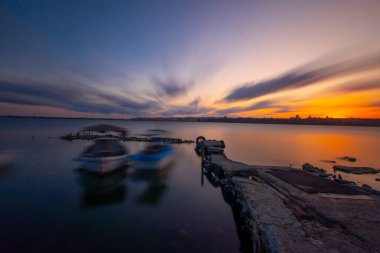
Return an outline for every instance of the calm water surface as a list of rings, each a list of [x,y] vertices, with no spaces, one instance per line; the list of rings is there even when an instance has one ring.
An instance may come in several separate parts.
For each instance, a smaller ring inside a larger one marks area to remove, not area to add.
[[[85,120],[35,119],[0,119],[0,150],[9,149],[18,150],[18,158],[11,167],[1,168],[0,175],[0,252],[241,252],[241,245],[231,207],[224,199],[220,189],[212,186],[206,179],[201,186],[200,162],[194,151],[194,145],[175,145],[175,160],[173,165],[157,174],[140,174],[130,168],[105,178],[91,177],[76,171],[77,165],[72,159],[90,142],[84,141],[65,142],[55,137],[71,132],[77,132],[81,127],[100,123],[108,123],[123,126],[129,129],[131,134],[143,133],[146,129],[157,128],[170,130],[172,138],[194,139],[200,135],[213,139],[223,139],[226,144],[226,154],[232,159],[252,164],[280,165],[298,167],[307,162],[332,171],[332,165],[320,160],[334,160],[343,165],[380,167],[380,128],[311,126],[238,124],[163,122],[140,122]],[[369,184],[380,190],[380,183],[375,181],[375,175],[355,176],[339,173],[345,178]],[[144,143],[124,143],[132,153],[143,147]],[[354,156],[359,160],[353,164],[336,159],[343,156]]]

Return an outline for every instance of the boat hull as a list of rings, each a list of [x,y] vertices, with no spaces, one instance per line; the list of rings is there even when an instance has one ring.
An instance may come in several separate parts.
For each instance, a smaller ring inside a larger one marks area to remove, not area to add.
[[[79,157],[74,160],[81,162],[81,168],[86,171],[90,172],[103,174],[112,172],[123,166],[127,164],[127,156],[125,153],[125,155],[110,157],[98,157],[94,158],[84,157]]]
[[[138,154],[132,155],[129,157],[132,163],[134,168],[138,169],[153,170],[158,170],[168,166],[169,165],[173,162],[173,148],[169,146],[167,146],[163,151],[163,152],[156,154]]]
[[[153,170],[158,170],[166,167],[172,163],[173,162],[173,158],[171,155],[167,155],[167,156],[159,160],[134,160],[133,163],[133,167],[138,169]]]

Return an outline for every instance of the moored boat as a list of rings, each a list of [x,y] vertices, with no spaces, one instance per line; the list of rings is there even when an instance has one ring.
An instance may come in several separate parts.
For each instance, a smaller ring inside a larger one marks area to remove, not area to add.
[[[129,158],[136,169],[154,170],[158,170],[168,166],[173,162],[173,147],[165,143],[165,138],[159,137],[157,136],[169,133],[166,130],[152,129],[147,131],[143,136],[148,136],[151,140],[152,143],[148,144],[142,151],[136,154],[130,155]]]
[[[165,167],[169,165],[173,160],[173,148],[168,145],[155,143],[155,144],[148,145],[145,149],[140,152],[136,154],[130,155],[129,157],[134,167],[138,169],[157,170]]]
[[[127,163],[128,159],[127,151],[120,138],[110,137],[99,137],[94,140],[92,145],[86,148],[78,157],[74,158],[74,160],[81,162],[81,166],[83,170],[90,172],[99,173],[108,173],[113,171],[123,166]],[[88,127],[83,129],[83,131],[97,131],[103,133],[109,131],[113,131],[120,132],[124,137],[126,133],[125,129],[109,125],[99,125]]]

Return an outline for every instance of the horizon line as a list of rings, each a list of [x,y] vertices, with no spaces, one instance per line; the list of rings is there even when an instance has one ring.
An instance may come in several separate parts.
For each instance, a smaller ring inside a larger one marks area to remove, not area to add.
[[[309,117],[296,117],[298,116],[292,117],[242,117],[220,116],[184,116],[172,117],[174,116],[167,117],[163,116],[153,117],[147,117],[139,116],[141,117],[121,118],[95,117],[88,117],[82,116],[84,117],[68,116],[39,116],[35,115],[31,116],[25,115],[0,115],[0,118],[46,118],[69,119],[97,119],[120,120],[124,120],[147,119],[273,119],[296,120],[315,119],[326,120],[335,119],[340,120],[344,119],[367,120],[380,120],[380,118],[369,118],[347,117],[342,117],[342,118],[326,116],[327,117],[314,117],[310,115]]]

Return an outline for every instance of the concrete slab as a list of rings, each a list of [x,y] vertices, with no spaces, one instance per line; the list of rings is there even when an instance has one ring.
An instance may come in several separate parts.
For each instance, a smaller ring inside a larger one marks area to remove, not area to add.
[[[218,171],[222,170],[226,178],[220,181],[228,181],[232,184],[224,183],[226,190],[232,190],[236,199],[242,206],[243,213],[250,213],[243,218],[248,220],[253,234],[260,237],[264,244],[266,252],[347,252],[358,253],[373,252],[380,253],[380,216],[378,210],[380,210],[380,197],[375,195],[366,193],[346,185],[342,185],[335,182],[294,168],[274,166],[250,165],[230,160],[223,154],[211,155],[208,161]]]
[[[347,199],[364,200],[372,200],[374,199],[367,195],[352,195],[340,194],[324,193],[320,193],[317,195],[327,198],[334,198]]]
[[[330,180],[316,176],[301,170],[294,170],[296,169],[289,170],[273,169],[266,172],[292,185],[305,192],[310,194],[323,193],[339,194],[352,195],[362,195],[367,194],[361,191],[345,185],[342,185]]]

